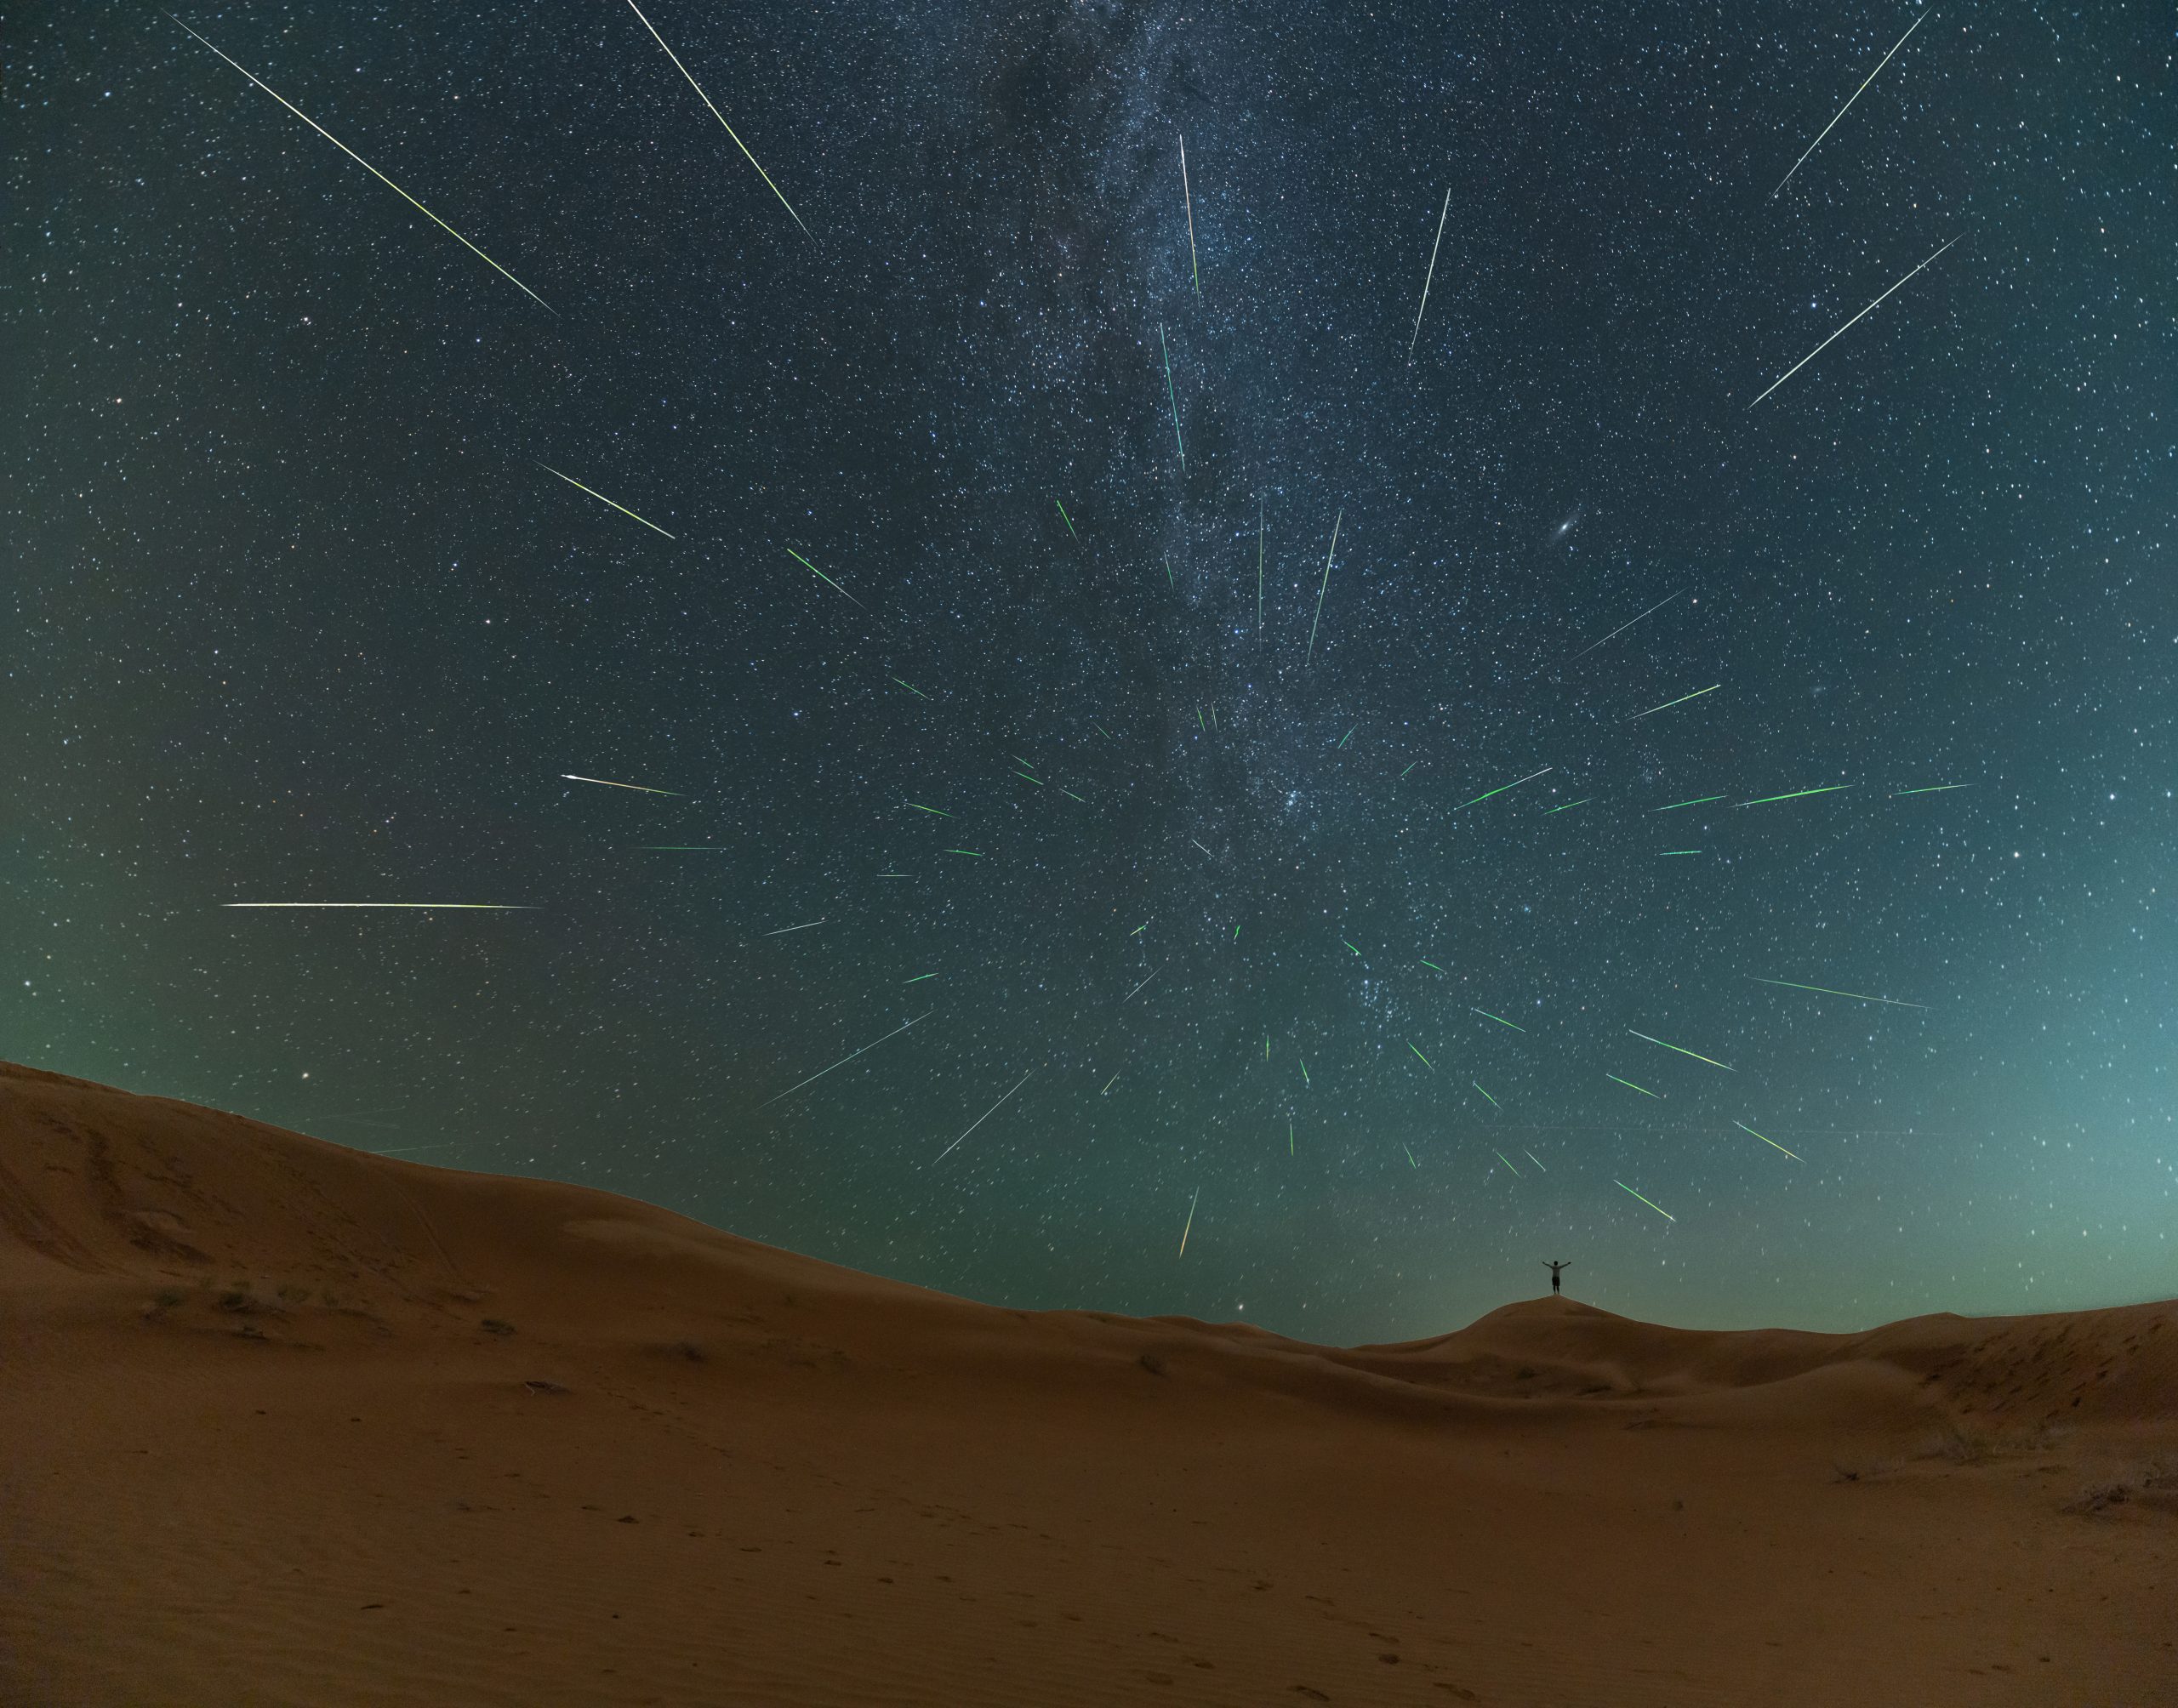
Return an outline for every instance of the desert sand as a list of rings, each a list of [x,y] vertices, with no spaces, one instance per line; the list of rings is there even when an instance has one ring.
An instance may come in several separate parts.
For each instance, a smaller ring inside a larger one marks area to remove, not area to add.
[[[1232,1324],[995,1308],[825,1265],[596,1190],[409,1165],[183,1103],[0,1066],[0,1700],[10,1704],[1276,1705],[2099,1704],[2178,1703],[2178,1302],[2014,1318],[1919,1318],[1856,1335],[1683,1332],[1546,1295],[1430,1341],[1342,1350]]]

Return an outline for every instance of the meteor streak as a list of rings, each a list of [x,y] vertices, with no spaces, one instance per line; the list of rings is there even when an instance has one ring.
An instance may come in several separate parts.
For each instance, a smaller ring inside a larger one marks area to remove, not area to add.
[[[921,1016],[917,1016],[869,1044],[864,1045],[818,1073],[774,1096],[759,1107],[767,1107],[871,1049],[909,1028],[935,1011],[930,1011]]]
[[[1516,1178],[1524,1178],[1518,1170],[1502,1153],[1493,1149],[1493,1153],[1508,1170],[1514,1174]]]
[[[992,1113],[1014,1094],[1030,1074],[1025,1072],[1021,1079],[973,1123],[934,1160],[941,1161],[955,1148]]]
[[[635,0],[629,0],[631,9],[716,117],[788,212],[807,236],[810,235],[805,224],[706,94],[635,3]]]
[[[1606,1073],[1606,1078],[1645,1096],[1661,1100],[1659,1094],[1655,1093],[1630,1081],[1625,1080],[1618,1076]]]
[[[590,783],[679,798],[676,792],[569,774],[560,774],[564,780],[572,780]]]
[[[533,910],[533,904],[430,903],[371,902],[254,902],[221,904],[229,908],[362,908],[504,910]]]
[[[1258,564],[1258,598],[1257,601],[1258,634],[1262,634],[1263,611],[1263,574],[1265,527],[1263,502],[1259,496]]]
[[[1551,816],[1587,803],[1591,798],[1585,798],[1547,810],[1543,816]]]
[[[1195,1208],[1199,1202],[1200,1188],[1199,1185],[1192,1199],[1179,1250],[1179,1256],[1183,1257]]]
[[[1161,965],[1155,969],[1121,999],[1122,1005],[1155,978],[1162,969]]]
[[[1491,1019],[1500,1024],[1517,1031],[1525,1032],[1525,1028],[1487,1011],[1481,1010],[1478,1007],[1471,1007],[1471,1011]]]
[[[763,937],[786,934],[815,927],[827,922],[825,919],[817,920],[760,934]]]
[[[1548,772],[1554,768],[1546,766],[1537,771],[1479,795],[1460,804],[1454,811],[1462,810],[1465,806],[1475,804],[1519,786],[1525,782]]]
[[[1429,1068],[1434,1073],[1434,1066],[1423,1054],[1410,1041],[1409,1047],[1417,1058],[1423,1061],[1426,1068]]]
[[[1951,784],[1924,787],[1894,792],[1892,798],[1931,792],[1941,792],[1964,788],[1969,786],[1964,784]]]
[[[1747,976],[1759,982],[1822,993],[1835,994],[1872,1003],[1924,1010],[1930,1005],[1901,1001],[1870,995],[1760,977],[1757,976]]]
[[[1723,685],[1718,684],[1693,692],[1632,716],[1624,720],[1630,721],[1638,720],[1702,696],[1715,691]]]
[[[1078,534],[1062,502],[1055,498],[1054,502],[1063,521],[1067,526],[1069,534],[1078,541]]]
[[[1738,803],[1739,807],[1788,800],[1850,789],[1855,785],[1834,785],[1805,789]]]
[[[1706,797],[1698,797],[1651,810],[1656,812],[1668,811],[1695,805],[1706,804],[1725,797],[1720,794]]]
[[[919,697],[929,700],[930,697],[904,680],[895,676],[890,679]]]
[[[1855,92],[1788,171],[1772,192],[1772,199],[1784,188],[1799,168],[1811,154],[1884,67],[1931,13],[1924,11],[1909,27]]]
[[[1729,1065],[1634,1030],[1628,1028],[1629,1034],[1687,1056],[1719,1067],[1725,1071],[1737,1071]]]
[[[1343,521],[1343,506],[1336,517],[1330,549],[1327,553],[1326,567],[1309,644],[1307,658],[1304,662],[1304,668],[1312,662],[1313,649],[1320,618],[1321,610],[1335,555],[1337,540],[1340,525]]]
[[[582,482],[540,460],[539,464],[584,492],[636,521],[642,525],[671,540],[678,538],[658,527],[632,510],[590,487]]]
[[[1166,343],[1164,327],[1160,322],[1160,346],[1168,386],[1168,400],[1171,406],[1180,463],[1184,475],[1185,464],[1184,446],[1177,406],[1177,398],[1171,370],[1168,344]]]
[[[1191,191],[1189,185],[1183,134],[1179,137],[1180,163],[1183,174],[1183,191],[1186,205],[1190,249],[1190,259],[1195,292],[1199,299],[1201,296],[1199,270],[1196,256],[1194,231],[1192,218]]]
[[[1948,241],[1888,288],[1866,307],[1832,333],[1799,362],[1782,374],[1747,407],[1751,409],[1770,395],[1833,341],[1919,272],[1930,265],[1958,240],[1954,238]]]
[[[904,801],[903,804],[927,814],[950,817],[955,816],[946,810],[936,808],[911,801]]]
[[[1502,1107],[1496,1099],[1476,1082],[1471,1080],[1470,1085],[1488,1101],[1494,1108]]]
[[[469,249],[550,312],[557,313],[526,285],[430,209],[293,105],[172,14],[168,14],[177,25],[335,145]]]
[[[861,601],[850,594],[835,580],[818,568],[799,552],[791,548],[785,548],[788,553],[819,578],[861,608],[868,609]]]
[[[1768,1144],[1795,1160],[1802,1160],[1797,1155],[1743,1124],[1735,1120],[1734,1124],[1742,1130]]]
[[[1615,1180],[1613,1183],[1619,1184],[1625,1190],[1667,1219],[1675,1221],[1676,1218],[1667,1212],[1641,1194],[1622,1182]]]
[[[1627,623],[1574,655],[1567,663],[1574,662],[1611,640],[1665,605],[1681,596],[1685,589],[1681,589],[1645,610]]]
[[[1425,278],[1425,285],[1418,307],[1410,344],[1409,362],[1411,366],[1431,283],[1434,279],[1434,270],[1449,208],[1450,186],[1448,186],[1440,213],[1440,220]]]
[[[1524,1154],[1527,1154],[1539,1170],[1548,1171],[1544,1165],[1541,1164],[1539,1159],[1535,1157],[1532,1152],[1524,1148]]]

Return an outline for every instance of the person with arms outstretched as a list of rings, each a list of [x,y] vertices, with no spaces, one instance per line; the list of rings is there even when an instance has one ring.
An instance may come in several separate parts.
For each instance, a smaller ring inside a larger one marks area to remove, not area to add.
[[[1570,1267],[1570,1262],[1545,1260],[1547,1267],[1550,1269],[1554,1296],[1560,1295],[1560,1272],[1565,1267]]]

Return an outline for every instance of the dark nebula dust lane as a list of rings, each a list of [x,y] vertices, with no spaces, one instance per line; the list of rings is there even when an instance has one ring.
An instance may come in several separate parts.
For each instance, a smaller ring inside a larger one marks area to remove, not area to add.
[[[14,595],[0,1052],[435,1163],[584,1181],[831,1260],[1004,1303],[1239,1316],[1320,1340],[1423,1334],[1529,1287],[1542,1255],[1576,1259],[1589,1296],[1653,1320],[1844,1327],[1927,1311],[2072,1308],[2168,1292],[2174,1177],[2170,522],[2169,44],[2125,14],[1651,7],[1622,18],[1109,4],[710,11],[681,3],[425,18],[304,0],[183,13],[67,10],[29,18],[7,44]]]

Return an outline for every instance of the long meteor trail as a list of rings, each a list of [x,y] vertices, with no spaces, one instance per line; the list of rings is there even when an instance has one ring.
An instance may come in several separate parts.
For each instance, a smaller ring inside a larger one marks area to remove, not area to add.
[[[1794,1160],[1802,1160],[1797,1155],[1745,1124],[1735,1120],[1734,1124],[1741,1130],[1768,1144]]]
[[[1185,470],[1184,446],[1177,406],[1177,398],[1170,365],[1169,349],[1163,325],[1160,322],[1160,347],[1168,387],[1168,398],[1171,407],[1180,464],[1183,473]]]
[[[1193,1215],[1199,1202],[1200,1188],[1199,1185],[1190,1203],[1190,1207],[1183,1230],[1178,1255],[1183,1257],[1187,1242],[1191,1228]]]
[[[1810,362],[1833,342],[1919,273],[1929,266],[1958,240],[1954,238],[1948,241],[1901,277],[1852,318],[1842,325],[1775,381],[1748,406],[1750,410],[1763,401]]]
[[[560,774],[563,779],[641,792],[680,798],[677,793],[658,789],[569,774]]]
[[[1330,549],[1327,553],[1326,567],[1310,635],[1304,668],[1312,662],[1314,645],[1320,619],[1320,614],[1335,554],[1337,540],[1343,517],[1343,506],[1336,516]]]
[[[1643,1195],[1624,1183],[1615,1180],[1614,1183],[1618,1185],[1668,1220],[1675,1221],[1676,1218],[1656,1205]]]
[[[811,236],[806,225],[707,94],[633,0],[628,0],[631,9],[721,124],[806,236]]]
[[[827,922],[826,919],[820,918],[818,920],[779,929],[761,934],[763,937],[787,934],[815,927]]]
[[[1788,171],[1772,192],[1772,198],[1781,192],[1798,169],[1813,152],[1883,69],[1930,14],[1925,10],[1909,27],[1855,92]]]
[[[1200,299],[1201,295],[1192,213],[1191,191],[1189,188],[1183,134],[1179,135],[1179,152],[1189,239],[1191,267],[1195,293]]]
[[[1132,989],[1121,1000],[1123,1004],[1129,1000],[1157,976],[1162,971],[1161,965]]]
[[[1525,782],[1548,772],[1554,768],[1547,766],[1538,771],[1508,784],[1498,787],[1459,804],[1453,811],[1458,811],[1467,806],[1475,804],[1519,786]]]
[[[370,163],[181,20],[170,14],[176,24],[337,147],[488,265],[550,312],[556,314],[544,299],[491,257]]]
[[[1667,709],[1716,691],[1724,685],[1719,684],[1679,697],[1628,718],[1627,721],[1638,720],[1661,710]]]
[[[941,1161],[955,1148],[1000,1107],[1013,1095],[1025,1081],[1033,1069],[1025,1074],[988,1110],[966,1129],[936,1160]]]
[[[1449,208],[1450,186],[1448,186],[1440,211],[1440,220],[1432,253],[1410,343],[1409,364],[1412,361],[1429,289],[1434,278],[1434,270]]]
[[[1868,1002],[1925,1011],[1929,1005],[1896,1000],[1876,996],[1761,977],[1758,976],[1747,976],[1754,980],[1767,984],[1822,993],[1834,994]]]
[[[221,904],[229,908],[383,908],[432,910],[452,909],[485,910],[533,910],[533,904],[389,902],[248,902]]]
[[[1709,1057],[1639,1032],[1632,1028],[1628,1028],[1629,1034],[1680,1054],[1719,1067],[1725,1071],[1736,1072],[1736,1068]]]
[[[1583,648],[1566,662],[1574,662],[1613,639],[1662,606],[1682,595],[1685,589],[1681,589],[1654,605],[1598,640]]]
[[[863,1046],[824,1069],[783,1091],[759,1107],[766,1107],[821,1078],[871,1049],[917,1023],[935,1011],[927,1011],[924,1016],[915,1017],[878,1039]]]
[[[580,490],[670,540],[678,538],[644,519],[637,513],[599,492],[573,477],[540,460],[539,465]]]

